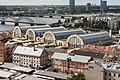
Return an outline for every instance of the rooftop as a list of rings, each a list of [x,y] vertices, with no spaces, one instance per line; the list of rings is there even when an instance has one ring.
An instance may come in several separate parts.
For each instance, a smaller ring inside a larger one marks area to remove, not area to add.
[[[27,72],[28,73],[34,70],[34,69],[23,67],[15,65],[11,63],[5,63],[2,65],[0,65],[0,68],[13,70],[24,72]]]
[[[87,44],[92,43],[103,41],[106,41],[111,40],[111,37],[110,37],[108,32],[105,31],[103,32],[91,33],[87,34],[79,35],[80,37],[83,41],[83,42]]]
[[[33,47],[29,47],[17,46],[14,52],[12,53],[15,54],[25,55],[32,56],[37,56],[37,57],[41,56],[42,53],[44,49],[39,48],[35,48],[35,51]]]
[[[108,70],[120,72],[120,64],[110,63],[102,63],[103,69]]]
[[[57,52],[64,53],[65,51],[65,49],[54,48],[50,47],[51,48],[46,48],[45,47],[46,51],[51,52]]]
[[[29,68],[22,67],[18,66],[14,66],[16,67],[10,68],[13,70],[25,72],[29,73],[30,72],[35,71],[33,69]]]
[[[84,51],[78,50],[74,50],[73,53],[75,53],[77,55],[88,56],[92,56],[90,57],[96,58],[103,59],[105,54],[104,53],[96,52]]]
[[[0,64],[0,68],[3,68],[10,69],[15,66],[14,64],[10,63],[5,63],[1,65]]]
[[[70,30],[62,31],[53,32],[53,34],[55,34],[57,36],[65,35],[76,34],[80,35],[81,34],[85,34],[85,31],[82,29],[78,29],[74,30]]]
[[[34,28],[37,27],[35,28],[39,27],[37,28],[44,27],[49,28],[51,26],[47,25],[42,25],[38,26],[20,26],[20,28]]]
[[[21,80],[45,80],[47,79],[38,78],[30,76],[27,76]]]
[[[67,30],[62,26],[59,27],[54,27],[50,28],[38,29],[34,29],[32,30],[37,31],[41,30],[39,31],[43,30],[41,31],[46,30],[44,31],[49,30],[47,31],[51,30],[55,31],[53,30],[57,31],[55,30],[62,31]]]
[[[47,71],[40,70],[40,71],[33,72],[35,73],[33,74],[44,76],[55,78],[62,79],[67,79],[67,77],[71,77],[65,74],[59,73],[58,73]]]
[[[79,62],[84,63],[88,63],[91,59],[92,58],[87,56],[75,55],[73,56],[68,54],[55,52],[52,57],[53,59],[66,60],[68,60],[66,59],[70,57],[71,59],[71,61]]]
[[[42,25],[40,26],[30,26],[20,27],[20,28],[23,32],[28,31],[26,30],[31,28],[32,29],[39,29],[46,28],[50,28],[50,26],[48,25]]]
[[[7,78],[8,78],[14,74],[12,73],[0,70],[0,77]]]

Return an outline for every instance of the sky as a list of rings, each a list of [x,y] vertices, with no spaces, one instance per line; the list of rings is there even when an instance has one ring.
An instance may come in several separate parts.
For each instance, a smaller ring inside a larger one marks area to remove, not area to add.
[[[0,5],[52,5],[50,4],[57,5],[68,5],[69,4],[69,0],[0,0]],[[97,4],[95,5],[99,5],[100,4],[100,0],[76,0],[76,5],[85,5],[86,3],[90,3],[94,5]],[[120,0],[106,0],[108,3],[108,5],[120,5]]]

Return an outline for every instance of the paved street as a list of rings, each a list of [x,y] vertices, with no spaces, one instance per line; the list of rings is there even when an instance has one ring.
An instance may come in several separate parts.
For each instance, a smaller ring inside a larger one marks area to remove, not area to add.
[[[88,67],[91,66],[95,67],[93,68],[89,68],[89,70],[85,70],[84,74],[85,73],[86,80],[104,80],[102,78],[103,74],[100,70],[102,69],[97,65],[93,63],[91,64],[89,64]]]

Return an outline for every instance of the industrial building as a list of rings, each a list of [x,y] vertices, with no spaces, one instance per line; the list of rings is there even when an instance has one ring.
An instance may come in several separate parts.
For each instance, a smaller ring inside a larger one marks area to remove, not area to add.
[[[92,33],[81,35],[70,35],[72,36],[68,37],[67,41],[69,49],[70,48],[79,48],[86,44],[96,44],[101,45],[109,43],[112,41],[110,35],[109,37],[109,33],[105,31],[106,32],[100,32]]]
[[[56,44],[57,42],[57,40],[66,40],[70,35],[74,34],[78,35],[83,34],[85,34],[85,31],[82,29],[77,29],[75,30],[71,30],[61,31],[53,32],[47,31],[49,32],[44,33],[43,37],[45,45],[46,44],[53,44],[51,43]],[[62,43],[60,43],[57,45],[61,44],[61,46],[63,46]]]
[[[34,40],[36,40],[36,37],[42,37],[45,32],[49,31],[54,32],[60,31],[64,31],[67,30],[63,27],[61,26],[59,27],[50,28],[46,28],[40,29],[42,28],[36,29],[29,29],[27,30],[25,35],[27,39]]]
[[[26,31],[29,29],[36,29],[40,28],[38,29],[45,28],[50,28],[50,26],[48,25],[43,25],[39,26],[31,26],[19,27],[17,26],[14,28],[12,37],[16,38],[20,38],[24,36]]]
[[[43,27],[34,29],[34,27],[32,30],[32,28],[27,29],[25,35],[24,35],[27,40],[30,41],[28,40],[32,41],[36,41],[38,42],[45,43],[41,46],[46,46],[50,45],[53,46],[53,45],[57,47],[66,47],[71,49],[72,48],[81,48],[85,45],[90,44],[105,45],[106,45],[110,43],[110,44],[112,43],[112,39],[110,35],[107,31],[98,32],[94,33],[87,33],[82,29],[81,28],[74,30],[67,30],[62,26],[58,27],[54,27],[52,28],[48,26],[45,27],[47,28],[43,28],[44,26]],[[19,32],[17,33],[21,35],[21,31],[17,31],[16,33]]]

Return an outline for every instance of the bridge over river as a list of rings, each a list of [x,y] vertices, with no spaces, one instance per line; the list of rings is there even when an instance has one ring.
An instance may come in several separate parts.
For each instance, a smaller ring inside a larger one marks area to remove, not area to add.
[[[30,26],[38,25],[49,24],[56,23],[60,20],[62,22],[63,22],[68,18],[60,17],[56,17],[51,16],[47,17],[0,17],[0,21],[2,25],[5,25],[5,21],[6,22],[16,23],[13,25],[18,26],[19,26],[19,23],[28,24],[30,24]]]

